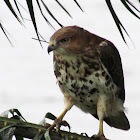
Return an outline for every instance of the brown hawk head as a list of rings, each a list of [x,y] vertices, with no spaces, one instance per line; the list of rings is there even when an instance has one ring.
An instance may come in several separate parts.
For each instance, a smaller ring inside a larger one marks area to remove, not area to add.
[[[93,49],[96,49],[96,45],[100,43],[99,42],[103,41],[103,39],[98,37],[95,34],[93,38],[93,34],[90,33],[82,28],[75,26],[67,26],[69,27],[65,27],[61,29],[60,29],[54,33],[50,39],[50,45],[48,49],[48,52],[55,50],[55,51],[60,53],[63,54],[79,54],[86,53],[86,51],[88,55],[93,55],[92,53],[94,52]]]

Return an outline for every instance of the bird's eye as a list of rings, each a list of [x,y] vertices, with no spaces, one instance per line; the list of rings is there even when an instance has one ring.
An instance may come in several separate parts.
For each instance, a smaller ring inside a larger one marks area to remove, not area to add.
[[[63,38],[65,39],[61,39],[60,42],[63,43],[67,43],[69,40],[69,38]]]

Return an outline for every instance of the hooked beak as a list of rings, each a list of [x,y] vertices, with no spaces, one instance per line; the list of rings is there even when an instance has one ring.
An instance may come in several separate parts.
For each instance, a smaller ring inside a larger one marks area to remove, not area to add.
[[[51,41],[49,46],[48,47],[48,54],[55,49],[54,46],[53,42]]]
[[[48,47],[48,54],[55,49],[54,48],[54,47],[50,45]]]

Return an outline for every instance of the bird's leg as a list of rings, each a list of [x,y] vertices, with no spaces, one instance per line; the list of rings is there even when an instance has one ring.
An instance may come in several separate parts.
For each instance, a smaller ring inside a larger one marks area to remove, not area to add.
[[[97,103],[97,114],[100,122],[99,126],[99,130],[98,135],[103,136],[104,135],[103,130],[103,121],[106,111],[106,100],[105,96],[100,96]]]
[[[63,118],[67,112],[68,111],[66,107],[63,112],[61,114],[54,122],[48,129],[48,131],[51,131],[55,126],[57,131],[58,130],[59,130],[61,126],[61,125],[68,126],[70,130],[70,127],[68,123],[66,121],[62,121]]]
[[[101,118],[100,122],[98,135],[104,135],[103,130],[103,120]]]
[[[74,103],[71,97],[67,96],[64,96],[65,108],[63,112],[61,114],[54,122],[48,129],[48,131],[52,130],[55,126],[57,131],[58,130],[59,130],[61,126],[61,125],[65,126],[69,126],[68,127],[70,131],[70,126],[66,121],[62,121],[62,120],[67,112],[69,111],[74,104]]]
[[[93,138],[99,140],[107,140],[104,135],[103,130],[103,121],[106,111],[106,98],[104,96],[100,96],[97,103],[97,114],[100,122],[99,125],[99,131],[97,135],[94,135],[90,138],[92,139]]]

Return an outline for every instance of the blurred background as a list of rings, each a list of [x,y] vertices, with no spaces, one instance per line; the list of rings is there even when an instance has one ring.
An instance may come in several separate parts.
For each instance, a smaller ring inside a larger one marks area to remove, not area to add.
[[[9,37],[14,47],[12,47],[1,30],[0,33],[0,113],[12,108],[17,108],[22,114],[27,121],[34,123],[39,123],[47,112],[50,112],[57,116],[64,110],[63,96],[56,82],[56,79],[53,72],[53,54],[48,55],[47,51],[48,43],[42,43],[43,48],[42,49],[38,41],[31,39],[33,38],[37,38],[28,12],[22,8],[21,9],[24,19],[24,26],[21,26],[19,23],[11,13],[5,4],[4,1],[0,0],[0,19],[2,23],[11,36]],[[139,41],[140,33],[140,21],[130,13],[126,9],[119,1],[112,1],[113,6],[117,14],[130,36],[132,41],[125,35],[128,46],[124,43],[112,17],[106,4],[105,1],[97,0],[92,1],[80,0],[78,1],[85,12],[81,11],[73,1],[63,1],[63,6],[68,10],[72,17],[70,18],[55,1],[49,0],[46,3],[51,9],[53,13],[64,26],[77,25],[91,32],[107,39],[114,43],[121,55],[125,80],[126,100],[125,104],[127,115],[131,125],[131,129],[128,131],[124,131],[112,128],[105,124],[104,127],[104,132],[106,137],[113,140],[123,140],[125,139],[130,140],[140,138],[140,120],[139,122],[140,114],[140,102],[139,104],[140,96],[140,45]],[[78,133],[86,133],[90,136],[98,132],[99,122],[89,114],[86,114],[74,106],[66,115],[64,119],[71,125],[71,131]],[[48,41],[50,37],[55,31],[52,27],[51,29],[42,18],[35,2],[34,4],[35,14],[37,21],[38,29],[41,35]],[[48,18],[55,28],[56,30],[61,27],[48,15]],[[140,9],[140,4],[136,0],[132,2]],[[22,0],[21,4],[26,8],[26,2]],[[61,129],[68,130],[67,128],[63,128]],[[47,12],[43,14],[47,14]]]

